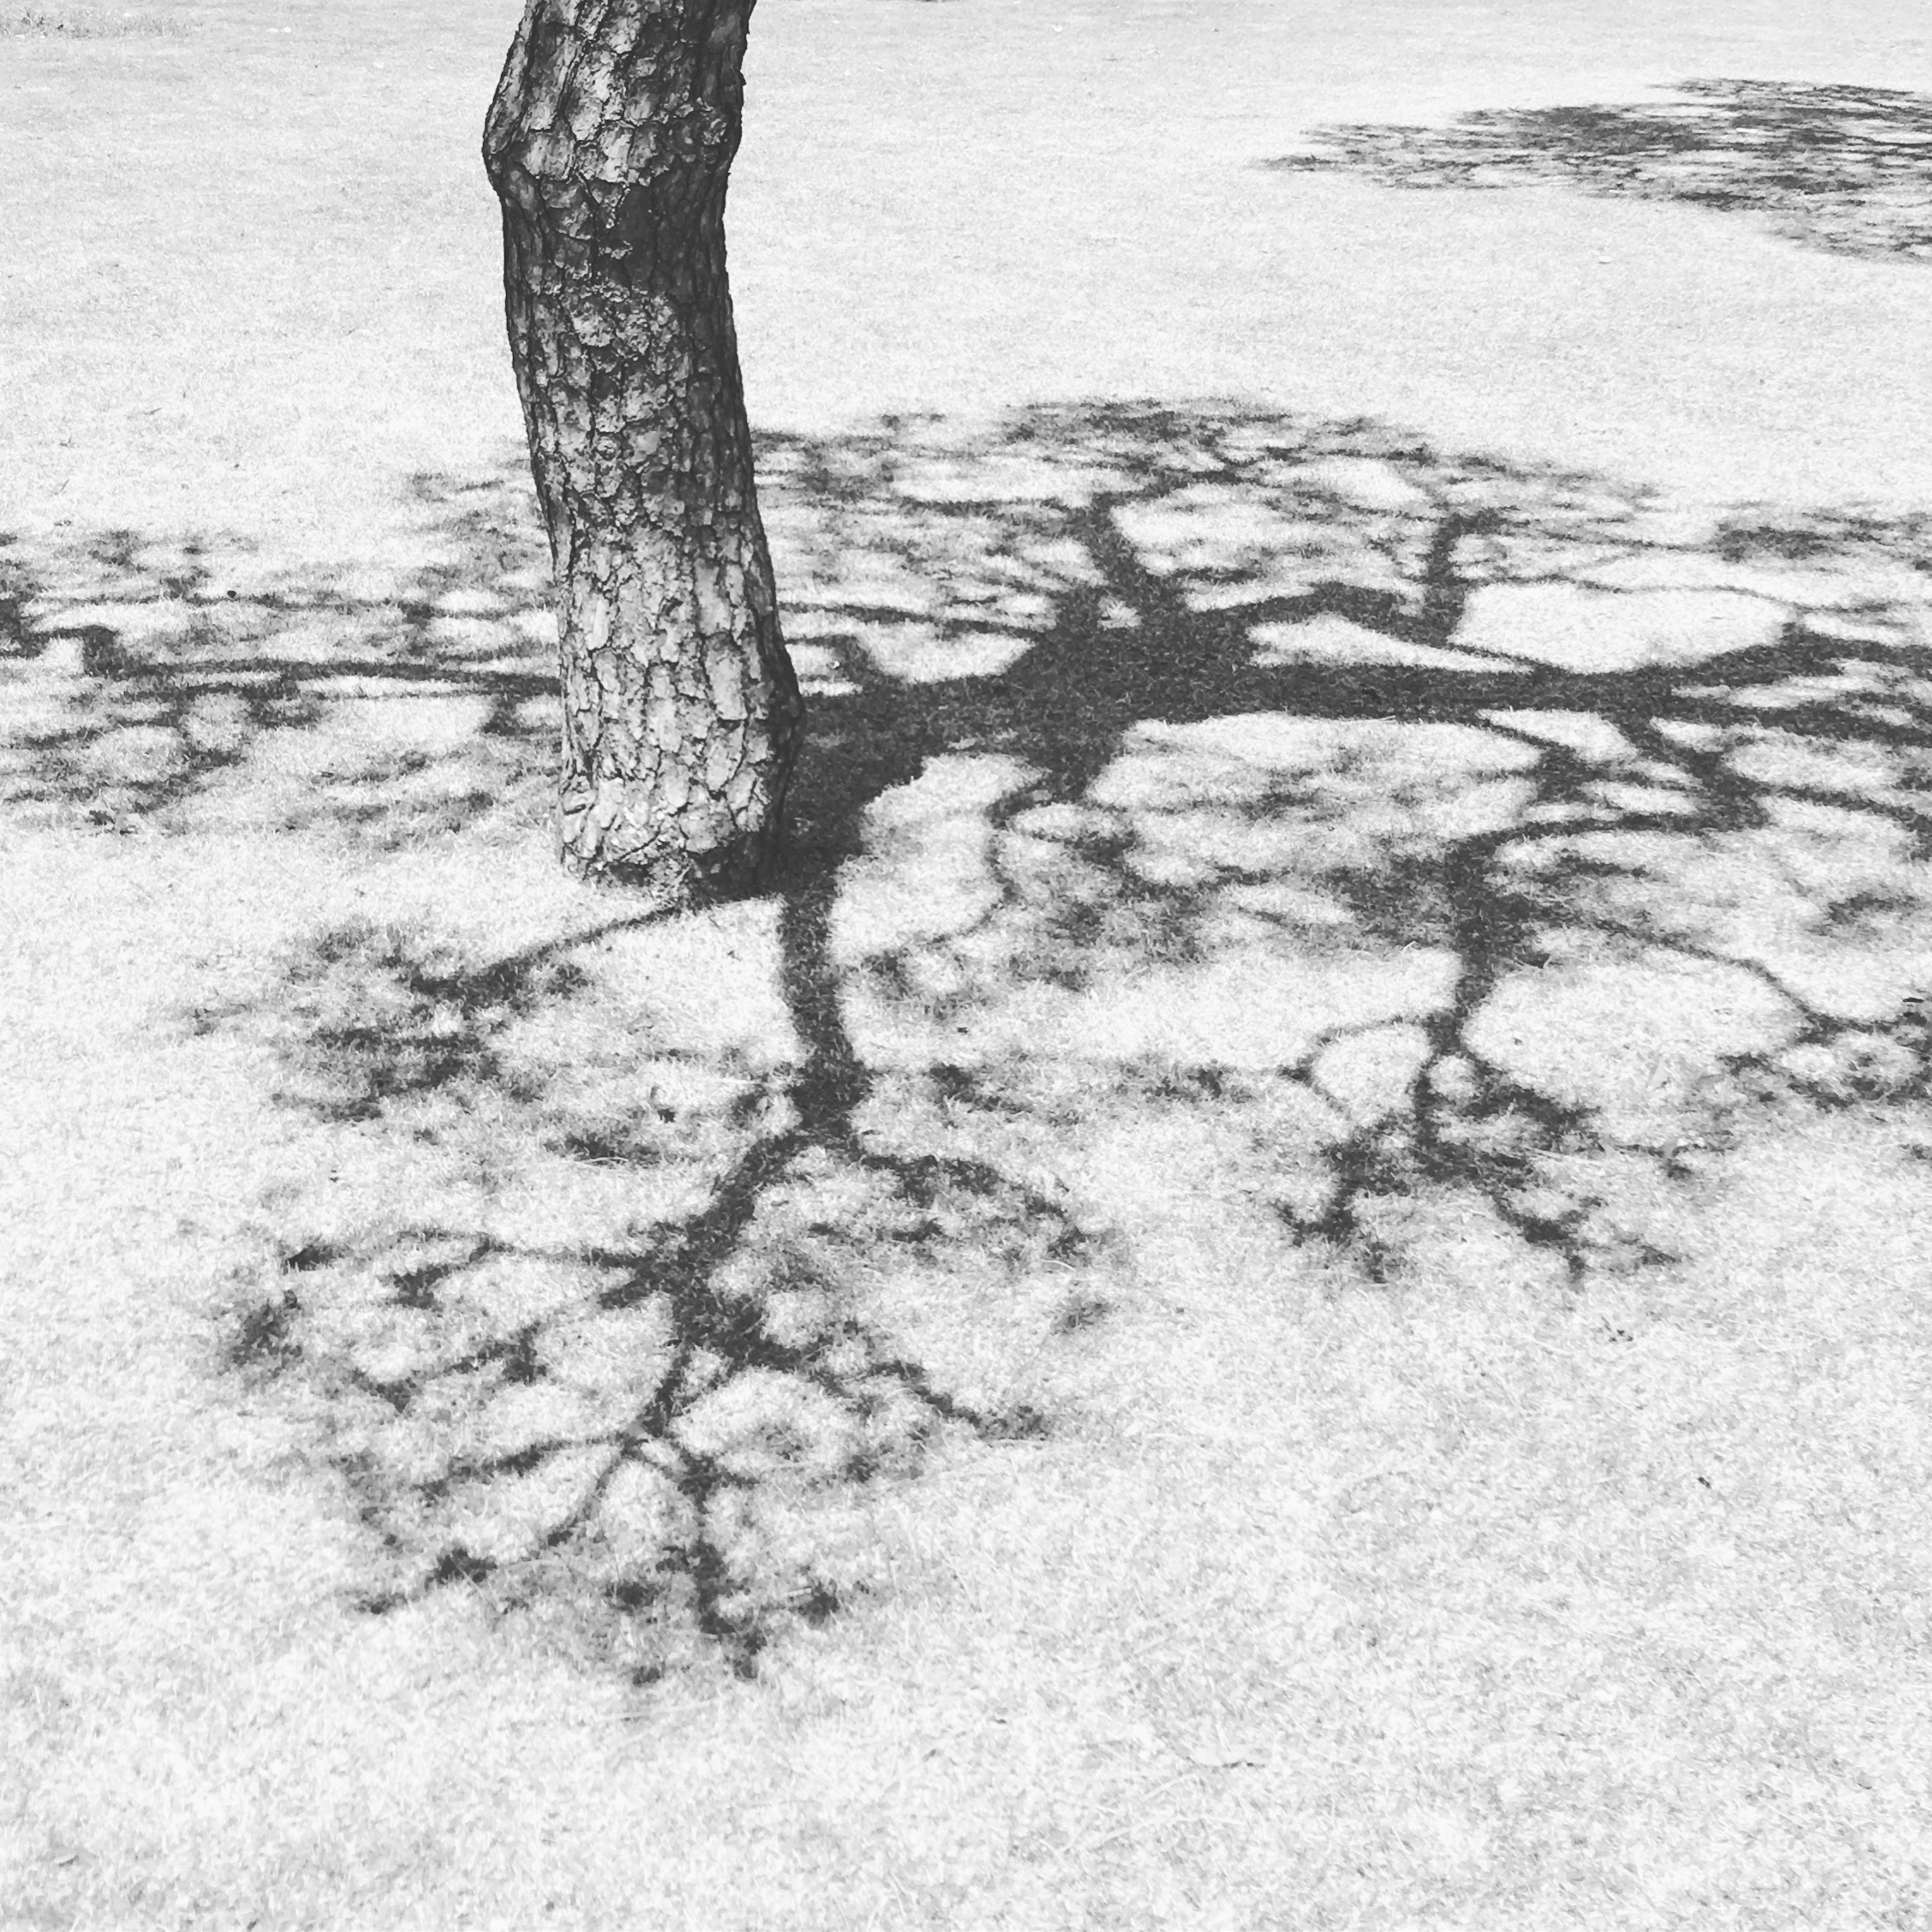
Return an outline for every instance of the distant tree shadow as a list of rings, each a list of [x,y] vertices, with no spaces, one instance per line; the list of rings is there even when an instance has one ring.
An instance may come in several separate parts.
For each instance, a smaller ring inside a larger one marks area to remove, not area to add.
[[[1102,1318],[1112,1236],[1060,1184],[1056,1161],[1100,1122],[1205,1113],[1247,1138],[1280,1239],[1377,1282],[1454,1270],[1468,1244],[1559,1294],[1671,1256],[1633,1198],[1678,1184],[1766,1107],[1924,1101],[1929,1061],[1923,975],[1932,893],[1932,526],[1918,520],[1684,505],[1623,484],[1442,453],[1371,422],[1317,422],[1210,404],[1036,409],[986,430],[904,418],[839,437],[764,439],[766,506],[812,722],[790,850],[769,895],[786,1046],[753,1047],[681,1018],[663,989],[724,962],[647,952],[681,926],[610,896],[585,925],[518,946],[374,922],[319,932],[256,998],[198,1016],[276,1042],[294,1105],[390,1150],[394,1208],[355,1222],[287,1208],[273,1278],[244,1284],[230,1337],[234,1366],[309,1406],[316,1441],[385,1555],[372,1610],[460,1582],[548,1620],[642,1679],[707,1652],[747,1672],[773,1641],[868,1587],[851,1555],[857,1499],[882,1475],[911,1476],[942,1433],[994,1442],[1052,1426],[1012,1378],[934,1372],[947,1330],[996,1343],[1018,1295],[1043,1348]],[[13,771],[18,810],[80,810],[71,776],[100,728],[180,733],[217,680],[252,676],[236,752],[122,796],[136,822],[182,834],[278,791],[280,766],[342,706],[412,706],[425,682],[466,704],[416,777],[469,776],[493,733],[527,764],[544,672],[506,646],[536,604],[520,482],[430,485],[444,574],[383,599],[293,587],[231,658],[193,629],[196,610],[227,602],[208,563],[162,587],[188,611],[163,677],[119,638],[94,579],[60,596],[16,562],[17,680],[42,682]],[[476,836],[461,813],[430,832],[386,768],[334,761],[302,808],[356,838]],[[140,612],[138,545],[116,538],[123,611]],[[42,676],[50,642],[80,637],[80,663]]]
[[[1682,102],[1486,110],[1465,114],[1447,127],[1355,125],[1320,130],[1317,149],[1264,164],[1284,172],[1346,171],[1401,188],[1499,188],[1535,182],[1567,182],[1594,193],[1672,200],[1763,217],[1790,238],[1834,254],[1870,259],[1932,259],[1932,96],[1886,88],[1717,79],[1677,83]]]

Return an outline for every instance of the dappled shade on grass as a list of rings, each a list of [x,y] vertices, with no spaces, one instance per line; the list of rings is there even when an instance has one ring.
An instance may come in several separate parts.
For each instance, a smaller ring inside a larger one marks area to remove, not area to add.
[[[386,1556],[372,1607],[462,1582],[530,1610],[640,1678],[710,1646],[745,1671],[773,1640],[872,1588],[854,1510],[871,1484],[914,1478],[935,1444],[1037,1435],[1024,1365],[1102,1321],[1121,1246],[1060,1172],[1100,1127],[1210,1114],[1241,1147],[1281,1242],[1358,1282],[1472,1272],[1563,1294],[1670,1258],[1667,1201],[1762,1107],[1924,1098],[1932,535],[1924,522],[1670,502],[1620,483],[1440,453],[1376,424],[1288,420],[1221,406],[1037,410],[986,430],[914,418],[835,439],[766,438],[766,509],[811,720],[789,854],[764,908],[770,969],[742,965],[701,915],[670,925],[624,902],[535,944],[370,920],[318,932],[258,996],[199,1015],[274,1042],[295,1104],[430,1165],[376,1214],[288,1209],[280,1266],[236,1304],[235,1363],[291,1393]],[[548,730],[531,542],[508,483],[424,486],[442,560],[419,583],[227,590],[207,554],[148,570],[132,537],[20,586],[14,790],[28,806],[73,814],[115,734],[145,730],[154,773],[113,794],[123,826],[322,823],[378,844],[530,824]],[[226,694],[238,708],[218,757],[196,748],[197,709]]]
[[[1268,164],[1288,172],[1340,170],[1404,188],[1494,188],[1539,182],[1563,182],[1595,193],[1679,201],[1759,216],[1793,239],[1834,254],[1875,259],[1932,259],[1932,94],[1861,86],[1718,79],[1680,82],[1678,101],[1490,110],[1463,114],[1445,126],[1357,125],[1318,130],[1317,146]]]
[[[330,932],[292,969],[275,1022],[297,1073],[288,1097],[340,1121],[371,1120],[460,1154],[483,1152],[509,1131],[485,1196],[551,1186],[568,1201],[567,1168],[592,1168],[617,1183],[616,1232],[608,1240],[518,1238],[495,1205],[470,1226],[406,1220],[290,1252],[268,1299],[239,1309],[232,1353],[239,1369],[307,1373],[328,1394],[329,1460],[396,1560],[393,1579],[364,1599],[379,1610],[452,1581],[491,1586],[502,1602],[567,1611],[575,1638],[644,1681],[660,1674],[694,1631],[745,1672],[785,1619],[828,1615],[854,1587],[835,1572],[838,1493],[915,1465],[920,1446],[946,1424],[992,1441],[1036,1433],[1041,1422],[1023,1403],[980,1408],[939,1387],[876,1322],[878,1256],[1001,1271],[1078,1256],[1086,1239],[1064,1206],[984,1160],[914,1142],[862,1114],[873,1084],[833,1020],[801,1034],[801,1060],[758,1070],[728,1052],[706,1066],[644,1029],[592,1060],[546,1051],[528,1036],[590,986],[572,956],[651,922],[643,914],[514,955],[467,963],[416,934],[368,929]],[[790,935],[794,958],[814,946],[810,929]],[[688,1211],[651,1216],[682,1196]]]
[[[0,664],[17,667],[4,688],[7,724],[0,736],[0,801],[53,824],[78,813],[101,826],[295,830],[318,824],[358,827],[364,838],[390,848],[433,832],[472,830],[528,805],[554,736],[554,625],[548,610],[548,573],[520,504],[502,484],[424,480],[419,487],[440,557],[399,570],[369,566],[328,582],[266,572],[244,547],[191,538],[150,541],[126,530],[92,534],[32,569],[0,548]],[[32,602],[38,575],[50,587]]]

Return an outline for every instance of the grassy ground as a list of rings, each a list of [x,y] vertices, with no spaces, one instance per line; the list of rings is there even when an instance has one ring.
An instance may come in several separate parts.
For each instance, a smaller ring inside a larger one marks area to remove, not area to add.
[[[1929,1924],[1928,1478],[1932,561],[1924,328],[1926,40],[1917,8],[1360,7],[765,0],[734,208],[734,266],[774,551],[814,726],[785,873],[768,896],[671,921],[566,883],[548,854],[553,628],[496,310],[494,216],[474,151],[510,8],[228,4],[61,9],[0,14],[0,796],[6,847],[0,1444],[0,1925],[19,1926],[1910,1927]]]

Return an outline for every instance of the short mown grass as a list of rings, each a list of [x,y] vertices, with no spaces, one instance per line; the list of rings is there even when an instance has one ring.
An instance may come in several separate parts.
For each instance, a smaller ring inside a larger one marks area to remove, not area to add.
[[[12,10],[0,16],[0,37],[60,36],[86,39],[111,38],[146,35],[173,36],[187,32],[187,23],[177,16],[84,9],[30,8]]]
[[[474,126],[509,22],[442,9],[187,9],[194,58],[155,44],[16,44],[28,113],[0,124],[41,244],[0,346],[38,382],[0,500],[0,1926],[1909,1927],[1925,1922],[1932,542],[1895,445],[1840,422],[1816,460],[1728,420],[1702,451],[1606,460],[1588,366],[1635,424],[1660,406],[1610,303],[1572,364],[1498,364],[1499,416],[1541,385],[1540,448],[1456,433],[1468,399],[1386,390],[1446,352],[1404,238],[1419,204],[1512,307],[1526,238],[1564,250],[1642,246],[1664,283],[1685,267],[1683,210],[1387,196],[1260,165],[1292,146],[1210,84],[1238,10],[1150,4],[1052,20],[982,4],[805,0],[759,17],[760,89],[796,165],[760,174],[748,148],[747,345],[792,406],[758,430],[788,633],[812,707],[785,860],[768,891],[670,919],[555,866],[547,812],[556,728],[546,560],[496,334]],[[1001,209],[1048,148],[1042,200],[1124,194],[1164,87],[1172,196],[1118,269],[1146,339],[1018,347],[988,390],[1006,324],[958,250],[1031,262],[1008,304],[1067,292]],[[1235,272],[1239,192],[1328,235],[1333,302],[1381,290],[1388,337],[1272,387],[1247,362],[1274,270]],[[962,393],[896,389],[916,264],[862,278],[834,314],[783,252],[896,181],[945,236],[922,260],[958,280],[924,352]],[[1255,26],[1250,50],[1305,59],[1300,120],[1413,112],[1431,40],[1402,9]],[[1846,262],[1749,226],[1750,207],[1694,230],[1711,305],[1766,301],[1766,249],[1793,313],[1848,274],[1869,318],[1904,313],[1909,262]],[[981,123],[1010,166],[945,195],[953,160],[922,161],[922,111]],[[1589,9],[1560,9],[1532,96],[1622,44]],[[1478,82],[1529,57],[1433,10],[1444,73]],[[1803,61],[1750,9],[1707,16],[1745,64]],[[1688,344],[1682,411],[1736,380],[1736,343]],[[848,407],[832,339],[877,330],[876,400]],[[142,128],[160,186],[117,205],[109,152]],[[1044,106],[1074,66],[1118,71],[1046,141]],[[1886,490],[1774,490],[1861,466]]]

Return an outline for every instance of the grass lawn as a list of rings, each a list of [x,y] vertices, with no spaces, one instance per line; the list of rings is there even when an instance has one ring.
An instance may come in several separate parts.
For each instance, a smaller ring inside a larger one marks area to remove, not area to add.
[[[1133,1928],[1932,1927],[1932,40],[1921,7],[1238,0],[764,0],[730,223],[740,329],[787,630],[812,710],[784,873],[767,895],[673,919],[564,879],[550,853],[554,623],[499,312],[496,218],[476,151],[514,0],[188,0],[131,7],[0,8],[0,1928]]]

